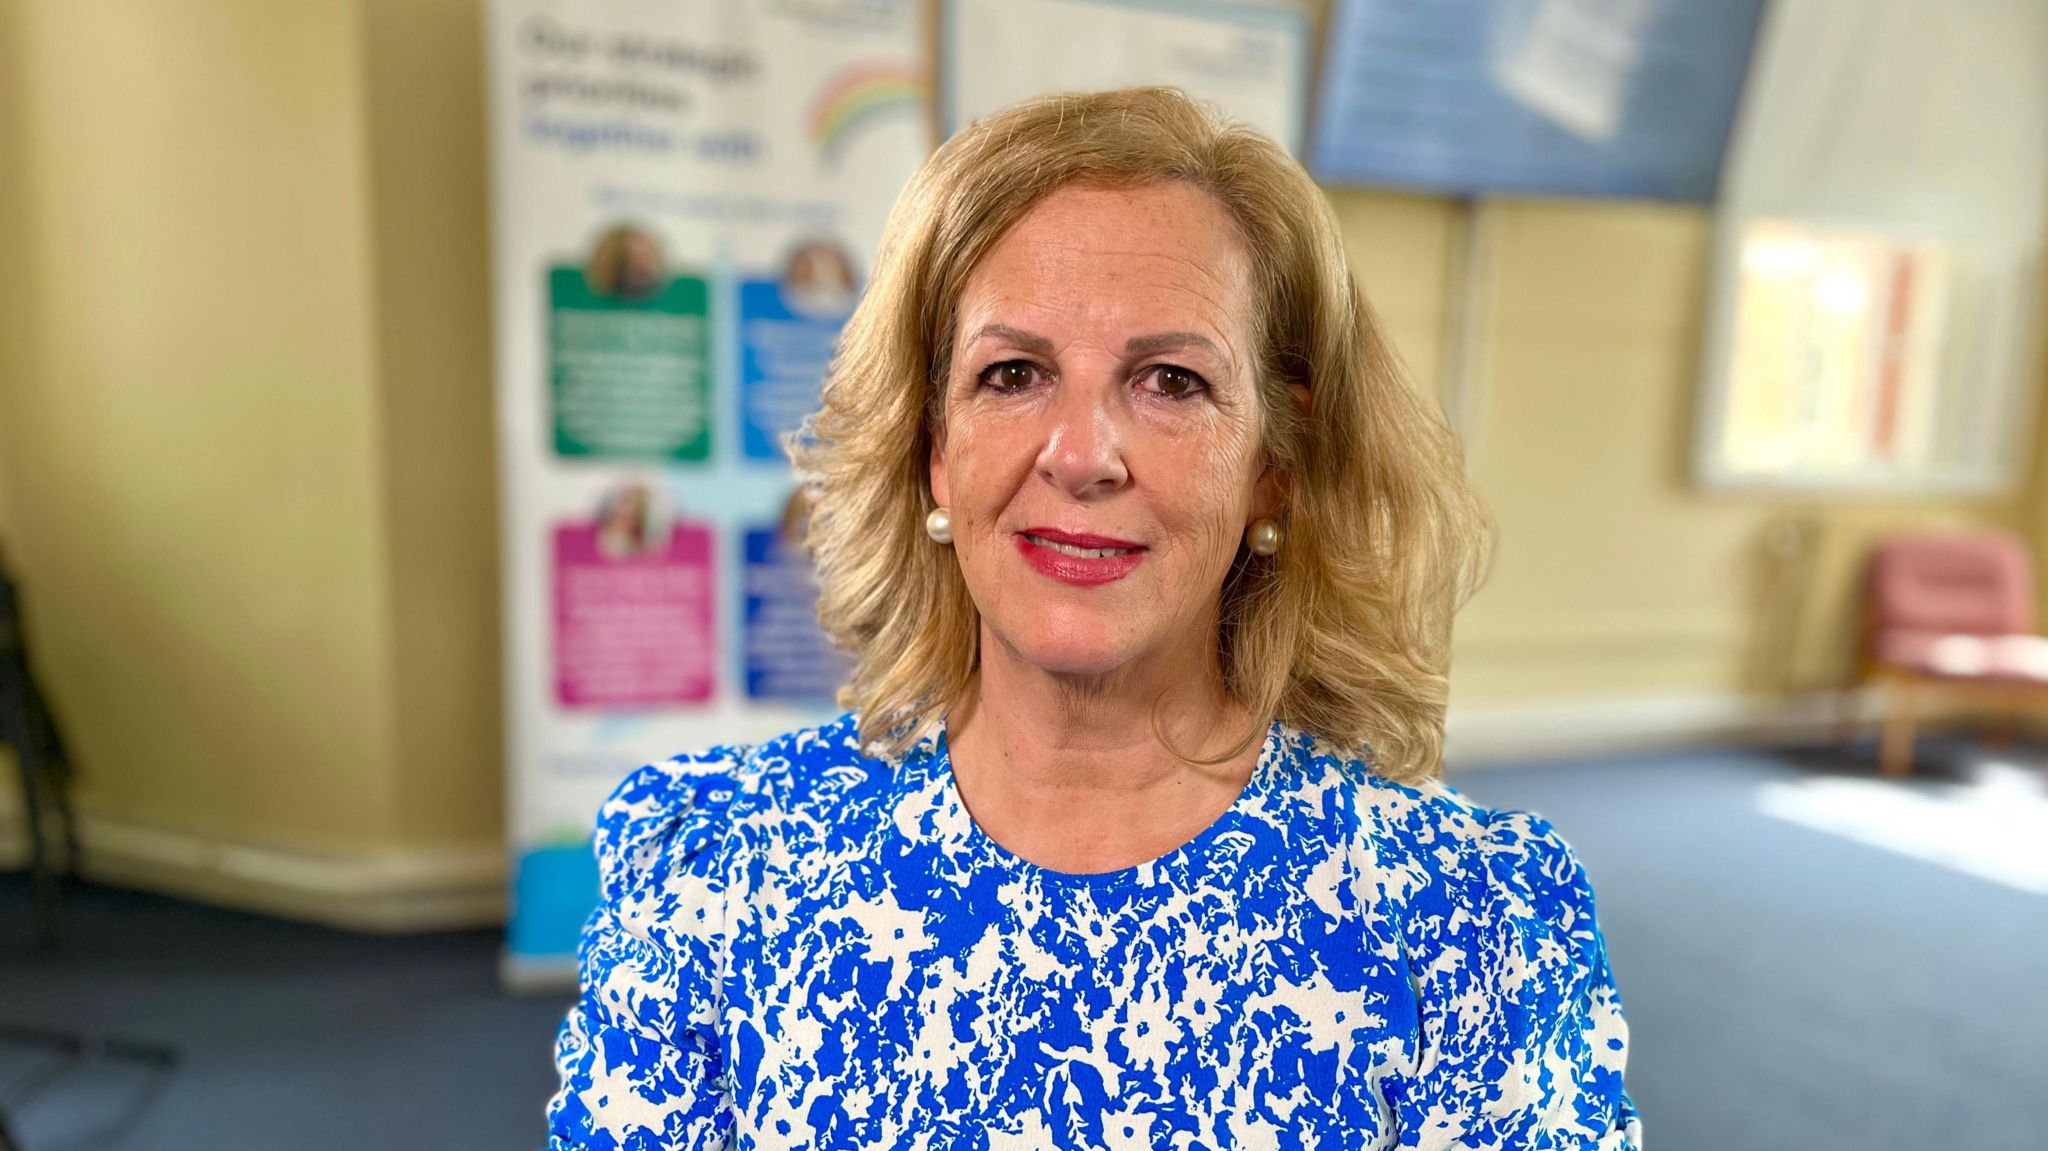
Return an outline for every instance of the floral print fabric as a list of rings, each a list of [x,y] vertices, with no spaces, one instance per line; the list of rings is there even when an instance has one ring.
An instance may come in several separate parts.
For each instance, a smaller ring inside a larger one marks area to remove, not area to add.
[[[726,747],[645,766],[625,780],[601,811],[596,844],[604,891],[581,944],[582,992],[556,1042],[561,1088],[549,1105],[549,1151],[762,1148],[1638,1148],[1640,1124],[1622,1083],[1627,1033],[1585,873],[1567,846],[1540,817],[1480,808],[1442,784],[1395,785],[1302,732],[1275,723],[1253,775],[1233,807],[1193,841],[1148,864],[1095,876],[1050,872],[1010,854],[978,830],[954,790],[943,726],[896,762],[864,755],[852,715],[753,747]]]

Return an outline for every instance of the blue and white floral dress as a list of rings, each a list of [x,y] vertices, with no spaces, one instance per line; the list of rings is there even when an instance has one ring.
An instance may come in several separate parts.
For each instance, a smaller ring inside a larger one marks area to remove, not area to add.
[[[549,1105],[550,1151],[740,1148],[1172,1148],[1636,1148],[1640,1128],[1623,1084],[1627,1034],[1584,870],[1540,817],[1481,808],[1440,784],[1394,785],[1304,733],[1275,723],[1251,779],[1232,808],[1197,838],[1157,860],[1114,873],[1066,875],[1021,860],[981,833],[957,797],[942,727],[896,762],[868,757],[851,716],[749,748],[725,748],[645,766],[621,784],[598,818],[604,898],[582,937],[582,992],[556,1042],[561,1088]]]

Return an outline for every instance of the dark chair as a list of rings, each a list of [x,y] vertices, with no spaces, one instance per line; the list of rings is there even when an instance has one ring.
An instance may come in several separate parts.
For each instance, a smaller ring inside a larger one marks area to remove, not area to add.
[[[39,944],[48,951],[60,942],[59,881],[77,875],[81,857],[70,795],[73,772],[59,732],[33,677],[21,620],[19,586],[6,569],[4,553],[0,553],[0,742],[12,747],[18,760],[26,815]],[[167,1072],[177,1064],[177,1051],[163,1045],[69,1031],[0,1023],[0,1045],[47,1053],[55,1062],[26,1089],[5,1103],[17,1108],[43,1088],[86,1060],[105,1059]],[[25,1151],[9,1121],[6,1108],[0,1106],[0,1151]],[[54,834],[44,826],[46,812],[58,821]],[[61,853],[52,853],[52,838],[62,845]]]
[[[54,948],[59,932],[59,879],[77,874],[80,853],[70,795],[71,765],[57,728],[31,671],[21,614],[19,586],[6,568],[4,552],[0,552],[0,743],[12,747],[18,764],[27,823],[30,867],[40,943]],[[61,866],[52,859],[51,839],[61,842]],[[45,827],[46,815],[56,817],[54,833]]]

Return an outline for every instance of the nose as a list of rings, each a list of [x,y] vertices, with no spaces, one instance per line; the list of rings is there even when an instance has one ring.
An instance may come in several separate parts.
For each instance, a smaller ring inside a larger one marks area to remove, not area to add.
[[[1092,387],[1068,379],[1057,388],[1048,415],[1050,423],[1036,464],[1039,477],[1077,499],[1095,498],[1122,488],[1130,478],[1124,457],[1124,433],[1114,400],[1115,386]]]

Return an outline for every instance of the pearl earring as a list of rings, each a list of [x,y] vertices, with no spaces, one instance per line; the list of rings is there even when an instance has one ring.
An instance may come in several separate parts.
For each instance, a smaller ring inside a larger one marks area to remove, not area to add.
[[[1261,556],[1272,556],[1280,549],[1283,539],[1283,533],[1279,523],[1269,518],[1260,518],[1250,525],[1246,535],[1247,547],[1255,554]]]
[[[952,535],[949,509],[939,506],[929,513],[925,522],[925,528],[929,537],[935,542],[943,545],[951,543]]]

